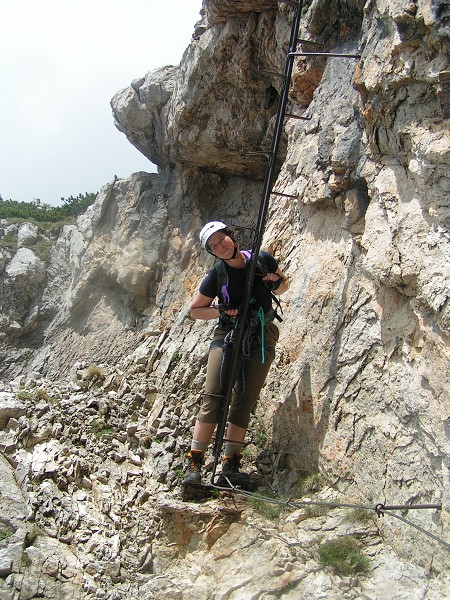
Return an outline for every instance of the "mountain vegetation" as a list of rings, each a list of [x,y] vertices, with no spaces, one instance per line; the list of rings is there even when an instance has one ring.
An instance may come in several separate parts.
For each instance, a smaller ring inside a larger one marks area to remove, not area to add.
[[[29,222],[52,223],[70,221],[85,211],[94,201],[96,197],[96,193],[86,193],[62,199],[63,205],[55,207],[47,205],[40,205],[34,202],[20,202],[9,199],[0,202],[0,218],[6,219],[11,222],[24,220]]]

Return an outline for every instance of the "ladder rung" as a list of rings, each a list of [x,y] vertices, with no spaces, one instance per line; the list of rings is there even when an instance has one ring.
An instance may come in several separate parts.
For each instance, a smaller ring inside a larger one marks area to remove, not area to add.
[[[295,115],[289,113],[285,113],[285,117],[287,118],[291,118],[303,120],[311,120],[311,117],[306,117]]]
[[[257,68],[258,72],[272,75],[276,75],[274,76],[285,78],[285,75],[281,73],[276,72],[262,69],[258,66]]]
[[[295,195],[288,194],[272,191],[271,194],[274,195],[291,198],[296,199],[298,199],[298,196],[293,196]]]
[[[238,230],[246,230],[254,232],[257,230],[255,228],[242,226],[231,223],[230,224],[231,228],[234,228]]]
[[[228,438],[225,438],[224,436],[223,440],[224,442],[239,443],[243,443],[245,447],[247,445],[249,445],[243,442],[239,442],[236,440],[232,440]]]
[[[361,55],[351,54],[328,53],[312,52],[290,52],[288,55],[289,57],[302,56],[308,57],[309,56],[325,57],[348,58],[361,58]]]
[[[247,151],[241,153],[248,156],[256,156],[258,155],[271,156],[272,153],[269,151]]]
[[[297,41],[299,43],[303,43],[318,46],[324,46],[324,44],[323,43],[315,42],[313,41],[300,38],[298,38]]]

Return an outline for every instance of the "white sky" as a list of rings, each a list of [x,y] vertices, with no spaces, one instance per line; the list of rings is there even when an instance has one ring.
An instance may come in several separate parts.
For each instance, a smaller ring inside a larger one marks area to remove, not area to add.
[[[155,172],[156,168],[115,128],[110,105],[112,95],[149,71],[165,65],[177,65],[190,41],[202,4],[202,0],[0,0],[0,193],[5,200],[31,201],[34,197],[51,204],[60,204],[60,198],[87,192],[96,192],[116,175],[122,179],[139,170]]]

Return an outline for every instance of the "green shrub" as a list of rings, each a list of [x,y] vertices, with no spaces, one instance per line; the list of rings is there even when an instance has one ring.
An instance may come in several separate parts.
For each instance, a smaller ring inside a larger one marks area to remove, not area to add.
[[[348,512],[345,518],[346,521],[352,523],[366,524],[373,521],[374,515],[371,511],[361,508],[355,508]]]
[[[11,251],[15,251],[17,248],[17,234],[9,233],[0,238],[0,249],[2,250]]]
[[[53,246],[53,241],[43,238],[39,238],[35,243],[26,245],[24,246],[30,249],[35,253],[37,257],[46,263],[50,261],[51,250]]]
[[[104,428],[94,431],[94,433],[95,437],[100,438],[101,436],[113,433],[113,431],[112,429],[108,427],[104,427]]]
[[[47,401],[51,398],[50,397],[47,391],[43,388],[38,388],[36,391],[36,398],[39,400]]]
[[[312,0],[304,0],[302,7],[302,11],[300,15],[305,16],[309,9],[312,3]]]
[[[183,468],[179,467],[177,468],[175,468],[174,473],[178,482],[180,482],[184,479],[185,475],[185,472]]]
[[[283,504],[275,504],[267,502],[262,499],[251,497],[250,499],[250,503],[253,509],[260,514],[268,519],[273,520],[279,519],[283,510]]]
[[[11,222],[17,222],[24,221],[46,223],[55,223],[65,221],[69,218],[74,218],[83,213],[95,200],[97,194],[91,193],[80,194],[76,197],[70,196],[68,199],[60,198],[64,205],[56,207],[45,205],[38,207],[34,203],[9,200],[0,201],[0,218],[4,218]]]
[[[175,363],[181,360],[182,355],[180,346],[173,352],[171,359],[172,360],[170,361]]]
[[[109,427],[107,425],[102,419],[94,419],[91,423],[91,429],[94,436],[98,438],[105,434],[108,434],[113,432],[113,430]]]
[[[332,507],[322,504],[313,504],[309,505],[306,505],[305,511],[307,518],[314,518],[324,516],[330,512],[331,508]]]
[[[75,223],[77,216],[84,213],[87,208],[95,201],[96,194],[92,193],[80,194],[76,197],[71,196],[67,199],[61,197],[62,206],[54,207],[47,205],[36,206],[34,203],[9,200],[0,201],[0,218],[6,219],[9,224],[13,223],[17,225],[27,222],[35,224],[41,237],[35,243],[26,245],[30,249],[42,260],[47,264],[50,259],[50,255],[53,244],[52,240],[56,240],[63,226]],[[17,233],[10,233],[0,238],[0,250],[12,252],[17,251]]]
[[[318,549],[320,564],[325,567],[330,567],[335,574],[344,575],[354,575],[358,573],[362,573],[367,571],[370,565],[368,558],[361,554],[356,541],[352,536],[344,536],[343,537],[323,543]]]
[[[31,400],[34,398],[34,394],[30,392],[24,390],[20,390],[16,395],[17,398],[21,400]]]
[[[299,485],[299,490],[302,495],[314,493],[318,492],[322,489],[327,485],[326,478],[320,473],[311,473],[306,475],[300,480]]]
[[[263,422],[259,419],[255,419],[252,429],[253,433],[252,434],[252,439],[253,443],[258,449],[262,449],[267,448],[268,444],[269,438],[267,431]]]

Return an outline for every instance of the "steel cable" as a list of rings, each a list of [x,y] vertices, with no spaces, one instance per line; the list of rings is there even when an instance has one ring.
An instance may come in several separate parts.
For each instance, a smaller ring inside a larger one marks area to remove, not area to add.
[[[388,515],[396,518],[419,531],[439,543],[450,552],[450,544],[444,540],[415,523],[404,517],[391,512],[395,510],[418,510],[427,509],[442,510],[442,505],[438,504],[408,505],[386,505],[379,503],[374,506],[373,505],[353,503],[344,503],[335,501],[305,500],[300,501],[282,500],[278,498],[272,498],[234,486],[228,477],[224,476],[224,478],[228,483],[230,487],[218,486],[211,482],[211,487],[219,491],[234,493],[241,495],[248,498],[270,504],[274,504],[298,509],[299,508],[309,506],[322,506],[330,508],[345,508],[360,509],[374,511],[378,517]]]

